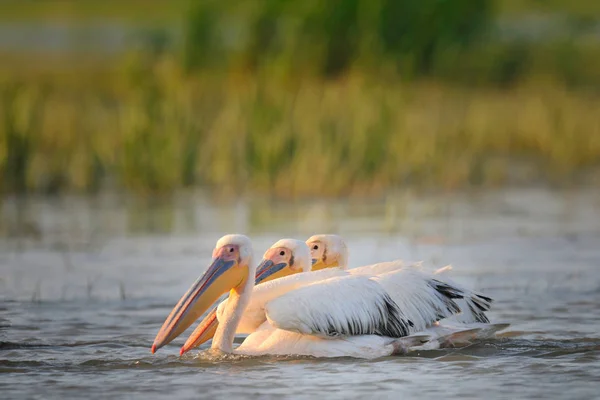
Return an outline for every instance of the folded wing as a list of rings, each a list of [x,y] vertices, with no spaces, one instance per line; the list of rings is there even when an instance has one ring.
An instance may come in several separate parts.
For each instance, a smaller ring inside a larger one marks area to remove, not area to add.
[[[322,337],[333,338],[342,336],[375,335],[393,337],[400,337],[407,336],[413,324],[407,316],[406,317],[383,287],[377,282],[365,276],[354,276],[350,275],[328,279],[289,292],[268,302],[265,307],[267,318],[271,325],[280,329]]]
[[[409,316],[414,325],[414,329],[418,331],[427,328],[436,321],[460,315],[463,321],[480,322],[490,322],[484,314],[491,306],[491,299],[466,289],[447,279],[442,280],[439,276],[425,272],[418,268],[405,268],[373,277],[390,295],[405,315]]]
[[[333,269],[325,269],[317,271],[299,273],[262,283],[254,287],[250,302],[243,315],[236,332],[239,333],[251,333],[257,330],[262,323],[266,321],[265,306],[268,302],[289,292],[333,277],[346,276],[348,273],[340,269],[335,268]],[[220,315],[225,304],[219,304],[218,316]]]

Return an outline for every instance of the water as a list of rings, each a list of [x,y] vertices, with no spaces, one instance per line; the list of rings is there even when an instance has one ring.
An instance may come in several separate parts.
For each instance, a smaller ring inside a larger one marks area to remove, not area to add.
[[[184,36],[181,22],[177,20],[161,23],[135,23],[104,18],[96,18],[91,20],[73,21],[57,19],[47,19],[43,21],[0,21],[0,52],[44,55],[49,53],[61,55],[75,54],[80,56],[92,51],[103,56],[117,56],[133,49],[146,48],[153,44],[163,43],[175,48],[182,43]],[[532,13],[519,16],[501,17],[490,26],[497,39],[511,42],[516,40],[535,42],[545,42],[571,39],[575,37],[596,43],[600,40],[600,22],[592,19],[584,24],[571,16],[559,14],[544,14]],[[237,24],[231,24],[225,31],[228,41],[234,44],[245,37]]]
[[[173,199],[151,202],[106,195],[90,199],[79,198],[3,200],[0,225],[0,389],[3,399],[22,398],[201,398],[224,396],[247,398],[441,398],[556,398],[587,399],[599,397],[600,366],[600,192],[586,191],[555,193],[539,190],[519,190],[473,195],[418,197],[403,193],[379,200],[348,202],[320,201],[290,203],[259,200],[228,203],[213,201],[201,194],[183,194]],[[176,355],[187,334],[153,355],[149,351],[154,337],[171,308],[207,264],[214,243],[224,232],[245,232],[253,238],[258,254],[281,236],[305,238],[316,232],[339,232],[346,237],[351,253],[351,266],[400,257],[411,260],[422,259],[432,268],[452,263],[454,278],[493,297],[495,301],[491,320],[513,324],[499,338],[459,348],[368,361],[348,359],[270,358],[211,360],[192,353],[181,358]]]

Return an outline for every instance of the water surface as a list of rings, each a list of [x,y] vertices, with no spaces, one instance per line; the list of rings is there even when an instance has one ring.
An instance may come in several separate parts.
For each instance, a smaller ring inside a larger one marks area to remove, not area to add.
[[[247,398],[459,398],[557,398],[584,399],[597,398],[600,364],[600,192],[587,191],[556,193],[538,190],[519,190],[485,194],[419,197],[404,193],[373,201],[337,201],[277,202],[261,199],[224,203],[199,194],[184,194],[168,200],[152,202],[106,195],[93,198],[27,199],[5,199],[0,213],[0,389],[3,399],[24,398],[204,398],[220,396]],[[154,337],[171,308],[208,263],[215,240],[228,231],[250,234],[259,254],[281,236],[304,238],[319,232],[339,232],[346,237],[351,253],[351,267],[394,258],[425,261],[431,268],[452,264],[454,278],[495,298],[491,320],[513,324],[498,338],[469,346],[368,361],[348,359],[318,360],[307,358],[261,358],[214,361],[196,355],[177,356],[186,334],[152,356],[149,350]]]

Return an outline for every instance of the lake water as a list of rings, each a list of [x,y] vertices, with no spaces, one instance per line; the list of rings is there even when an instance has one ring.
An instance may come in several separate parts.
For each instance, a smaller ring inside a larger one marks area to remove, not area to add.
[[[600,360],[600,191],[552,192],[541,190],[517,190],[492,193],[421,197],[403,192],[373,201],[313,201],[290,203],[258,199],[229,203],[212,200],[200,193],[183,194],[171,199],[150,201],[107,195],[92,198],[4,199],[0,207],[0,391],[2,399],[97,398],[157,398],[190,399],[218,397],[261,398],[466,398],[506,399],[523,398],[591,399],[599,397]],[[345,235],[350,249],[351,267],[396,258],[425,261],[431,268],[452,264],[454,278],[495,298],[491,320],[512,324],[499,338],[463,347],[367,361],[350,359],[264,358],[212,361],[198,357],[195,350],[180,358],[177,353],[187,333],[153,355],[149,351],[155,335],[176,301],[205,268],[216,240],[228,231],[250,234],[259,255],[280,236],[306,238],[314,233],[335,232]]]
[[[97,18],[78,20],[57,17],[40,20],[30,20],[0,21],[0,52],[35,54],[85,54],[91,51],[106,56],[119,55],[132,49],[143,48],[153,44],[164,44],[175,47],[183,42],[184,34],[183,22],[177,19],[160,23],[148,21],[144,23],[135,23],[117,18]],[[497,40],[510,41],[546,42],[553,40],[582,39],[596,43],[600,38],[600,22],[590,18],[584,22],[568,15],[547,13],[527,13],[519,15],[499,18],[491,24],[491,32]],[[224,33],[227,41],[234,44],[243,37],[239,24],[229,24]]]

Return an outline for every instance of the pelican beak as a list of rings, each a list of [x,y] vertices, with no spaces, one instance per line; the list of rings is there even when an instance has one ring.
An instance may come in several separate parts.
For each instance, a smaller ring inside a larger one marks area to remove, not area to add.
[[[283,277],[294,273],[289,264],[284,262],[275,264],[272,260],[268,259],[263,259],[257,268],[256,273],[255,280],[255,284],[258,285],[259,283]]]
[[[152,353],[169,343],[183,332],[196,320],[222,295],[231,289],[243,284],[248,276],[248,268],[241,268],[238,261],[234,259],[229,259],[223,254],[217,254],[212,263],[207,270],[192,286],[173,309],[155,338],[152,348]]]
[[[180,356],[192,349],[204,343],[213,338],[218,326],[218,320],[216,315],[217,311],[216,305],[207,315],[193,332],[187,340],[180,350]]]
[[[320,270],[323,269],[330,267],[323,262],[322,259],[312,259],[312,266],[311,270],[314,271]]]
[[[181,355],[213,338],[219,323],[216,316],[217,306],[212,311],[207,314],[190,336],[180,350]],[[281,263],[275,264],[272,260],[264,259],[257,268],[255,278],[255,284],[272,280],[289,275],[296,273],[288,263]]]

